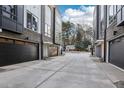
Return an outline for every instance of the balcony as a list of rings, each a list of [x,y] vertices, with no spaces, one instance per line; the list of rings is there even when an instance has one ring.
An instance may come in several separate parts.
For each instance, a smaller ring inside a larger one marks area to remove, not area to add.
[[[124,26],[124,8],[123,6],[121,10],[120,8],[120,10],[117,14],[117,26]]]

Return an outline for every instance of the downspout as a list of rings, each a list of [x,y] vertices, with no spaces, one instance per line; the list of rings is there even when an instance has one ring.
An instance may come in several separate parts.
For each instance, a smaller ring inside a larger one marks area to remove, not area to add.
[[[53,42],[55,45],[55,6],[53,9]]]
[[[105,8],[105,15],[104,13],[105,19],[105,24],[104,37],[104,62],[106,62],[106,35],[107,23],[107,6],[106,4],[104,10]]]
[[[41,23],[41,32],[40,39],[40,43],[41,51],[40,49],[41,54],[40,52],[41,56],[41,59],[43,59],[43,26],[44,22],[43,21],[43,15],[44,17],[43,13],[44,15],[43,11],[44,13],[43,6],[41,4],[41,21],[40,19]]]

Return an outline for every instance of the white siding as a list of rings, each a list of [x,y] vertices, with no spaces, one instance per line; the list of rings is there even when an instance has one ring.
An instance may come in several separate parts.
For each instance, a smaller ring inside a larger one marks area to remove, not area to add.
[[[41,6],[39,5],[24,5],[24,27],[27,28],[27,11],[31,12],[32,14],[38,18],[38,28],[37,32],[40,33],[41,29]]]

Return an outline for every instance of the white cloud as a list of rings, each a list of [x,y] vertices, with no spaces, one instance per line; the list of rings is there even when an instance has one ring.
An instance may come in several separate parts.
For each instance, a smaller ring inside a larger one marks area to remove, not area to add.
[[[69,10],[68,8],[65,12],[66,16],[73,17],[79,17],[85,14],[83,13],[85,12],[83,12],[79,10],[69,8]]]
[[[94,6],[86,6],[88,7],[84,6],[82,6],[78,9],[74,9],[70,8],[65,10],[63,17],[62,16],[63,21],[70,21],[74,23],[83,24],[87,24],[92,26],[93,16]]]

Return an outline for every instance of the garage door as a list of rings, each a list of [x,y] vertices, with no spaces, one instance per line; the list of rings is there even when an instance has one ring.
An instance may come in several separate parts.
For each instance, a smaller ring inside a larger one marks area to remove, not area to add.
[[[49,56],[52,57],[53,56],[57,56],[58,54],[58,47],[51,46],[53,47],[49,47]]]
[[[101,45],[97,45],[99,46],[96,46],[96,55],[97,57],[101,57]]]
[[[124,69],[124,37],[122,37],[115,40],[111,41],[110,40],[109,47],[110,45],[109,50],[110,51],[109,58],[109,62],[115,65]]]
[[[28,61],[37,60],[39,56],[38,55],[38,44],[31,43],[27,42],[19,41],[15,41],[15,43],[11,43],[14,41],[12,40],[6,40],[8,42],[5,42],[3,38],[3,41],[1,38],[0,40],[0,66],[8,65],[17,63],[24,62]]]

